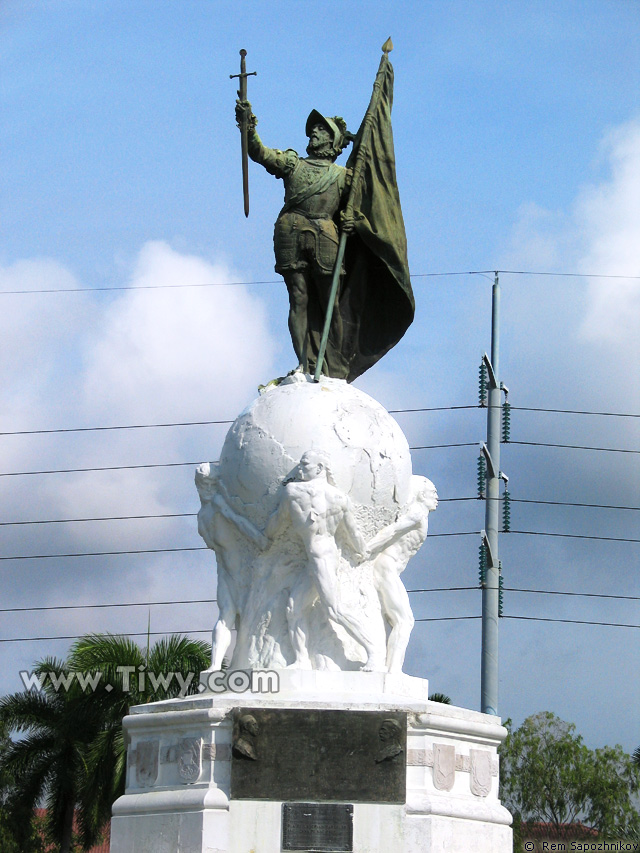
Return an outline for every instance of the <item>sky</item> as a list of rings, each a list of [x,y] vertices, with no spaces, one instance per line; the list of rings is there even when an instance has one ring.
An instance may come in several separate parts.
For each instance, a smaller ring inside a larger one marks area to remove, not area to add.
[[[20,672],[47,655],[65,656],[71,640],[30,640],[95,632],[183,631],[205,639],[215,620],[215,556],[199,547],[193,467],[219,454],[229,423],[256,395],[258,386],[296,366],[286,326],[287,291],[273,270],[272,226],[282,201],[282,185],[250,163],[251,216],[243,214],[239,135],[233,118],[240,48],[247,49],[248,93],[266,145],[305,150],[305,120],[312,107],[358,127],[369,100],[383,42],[392,35],[395,76],[393,123],[398,180],[416,302],[416,320],[398,345],[355,384],[390,409],[444,409],[396,414],[411,446],[473,443],[469,446],[413,450],[413,470],[435,481],[441,500],[427,542],[403,575],[407,589],[444,589],[410,594],[416,619],[413,633],[404,668],[462,707],[480,709],[479,531],[484,527],[484,503],[475,499],[478,446],[486,437],[486,412],[478,407],[478,364],[490,347],[492,270],[501,271],[500,375],[513,406],[511,441],[500,449],[513,501],[511,531],[500,536],[505,618],[500,620],[499,714],[518,724],[543,709],[573,723],[591,747],[620,743],[630,752],[640,744],[639,631],[640,620],[639,326],[640,322],[640,4],[631,0],[344,2],[181,0],[5,0],[0,7],[2,125],[0,129],[0,483],[2,575],[0,694],[21,690]],[[109,430],[93,428],[176,423],[191,425]],[[153,553],[58,557],[133,549]],[[115,516],[166,516],[104,521],[70,521]],[[140,606],[28,610],[133,603]],[[553,444],[608,448],[614,451],[573,449]],[[565,414],[550,409],[609,414]]]

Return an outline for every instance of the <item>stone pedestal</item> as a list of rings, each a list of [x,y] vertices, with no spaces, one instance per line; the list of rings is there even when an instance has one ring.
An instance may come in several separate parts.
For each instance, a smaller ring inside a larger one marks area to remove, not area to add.
[[[110,853],[278,853],[295,848],[283,845],[283,813],[291,807],[276,799],[237,799],[232,792],[233,720],[239,709],[269,710],[275,713],[295,709],[313,712],[372,712],[407,715],[407,744],[396,758],[406,769],[406,802],[352,802],[353,839],[334,847],[327,841],[300,848],[304,850],[343,850],[358,853],[511,853],[510,813],[499,803],[497,747],[507,733],[496,717],[428,701],[428,681],[403,675],[356,672],[279,670],[271,681],[256,681],[241,693],[230,689],[135,707],[124,722],[128,740],[128,770],[126,794],[114,803]],[[247,678],[237,677],[234,690],[245,688],[253,673],[247,673]],[[298,756],[302,771],[308,758],[301,746]],[[252,692],[251,687],[262,691],[266,686],[279,692]],[[376,761],[375,747],[370,760],[373,769]],[[312,797],[289,799],[313,802]],[[260,738],[256,738],[258,757]]]

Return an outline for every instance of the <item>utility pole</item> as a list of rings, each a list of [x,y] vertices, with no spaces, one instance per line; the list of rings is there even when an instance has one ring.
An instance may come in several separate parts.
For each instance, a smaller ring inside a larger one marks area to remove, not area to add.
[[[498,272],[495,271],[492,292],[491,358],[484,354],[481,369],[481,384],[487,391],[487,441],[482,445],[481,467],[486,466],[485,529],[482,533],[480,579],[482,591],[481,707],[481,712],[497,716],[498,710],[498,620],[500,613],[500,596],[501,592],[500,565],[498,557],[498,540],[500,509],[500,479],[508,480],[500,471],[501,414],[501,392],[503,388],[499,378],[500,289]],[[481,404],[485,398],[481,388]]]

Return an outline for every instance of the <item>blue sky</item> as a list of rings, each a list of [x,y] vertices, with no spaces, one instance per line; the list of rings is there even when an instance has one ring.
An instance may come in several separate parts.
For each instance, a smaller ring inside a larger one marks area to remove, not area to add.
[[[2,66],[0,290],[21,290],[268,281],[272,284],[153,290],[1,295],[2,431],[234,418],[263,382],[295,366],[286,327],[286,294],[273,271],[271,228],[282,199],[282,185],[251,163],[251,215],[243,216],[239,140],[233,114],[240,47],[248,50],[249,94],[266,144],[305,149],[304,121],[311,108],[342,116],[356,129],[369,99],[383,41],[391,34],[396,82],[393,119],[398,176],[417,305],[416,321],[400,344],[357,384],[390,409],[475,404],[479,356],[490,344],[490,281],[481,276],[421,277],[430,273],[501,269],[640,276],[640,119],[639,4],[630,0],[587,2],[236,2],[12,2],[0,6]],[[503,275],[502,374],[514,406],[638,413],[638,280]],[[640,744],[637,629],[503,619],[501,625],[500,713],[516,720],[547,709],[575,723],[591,745],[620,742],[630,751]],[[6,607],[215,597],[214,561],[209,552],[3,562]],[[4,517],[9,521],[197,511],[191,468],[0,478]],[[226,427],[207,427],[0,437],[5,472],[215,459]],[[506,587],[640,596],[637,543],[514,535],[500,539]],[[638,506],[639,455],[510,445],[502,451],[514,498]],[[2,527],[2,551],[6,556],[198,546],[193,518]],[[406,667],[466,707],[479,707],[480,621],[418,623]],[[513,439],[638,449],[637,419],[514,411]],[[513,529],[639,539],[638,512],[514,503]],[[139,608],[3,614],[4,637],[67,635],[89,630],[144,631],[148,610]],[[409,588],[471,586],[477,582],[477,536],[432,538],[406,571]],[[510,615],[640,624],[637,601],[508,593],[504,611]],[[482,441],[485,414],[474,411],[397,415],[411,445]],[[443,499],[474,495],[476,448],[414,453],[414,470],[433,479]],[[46,653],[65,654],[67,642],[0,644],[0,691],[19,689],[18,671]],[[417,617],[479,615],[478,590],[412,596]],[[152,608],[152,631],[211,628],[216,614],[211,605]],[[431,522],[432,533],[480,530],[484,518],[480,502],[443,502]]]

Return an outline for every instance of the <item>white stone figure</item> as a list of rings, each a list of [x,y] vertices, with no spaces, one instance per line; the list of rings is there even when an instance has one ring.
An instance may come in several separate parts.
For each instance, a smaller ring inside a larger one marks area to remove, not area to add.
[[[364,540],[356,524],[349,497],[337,488],[331,474],[327,455],[318,451],[306,451],[292,474],[284,483],[282,496],[278,507],[269,520],[265,531],[270,540],[289,527],[303,543],[308,560],[290,591],[287,612],[290,639],[295,655],[294,667],[312,669],[308,648],[308,630],[307,617],[315,601],[319,598],[329,618],[340,625],[365,649],[368,658],[362,668],[365,672],[382,670],[382,661],[378,657],[378,648],[358,614],[344,607],[338,585],[338,569],[341,557],[341,550],[335,538],[343,533],[358,563],[362,561],[366,548]]]
[[[363,544],[355,545],[347,527],[351,521],[366,542],[400,518],[410,505],[411,457],[406,437],[389,413],[372,398],[342,380],[321,377],[317,384],[308,376],[296,374],[264,389],[236,419],[226,435],[218,464],[202,467],[197,477],[202,506],[199,515],[199,532],[217,555],[221,617],[214,632],[214,662],[217,669],[229,647],[230,631],[235,619],[236,632],[231,669],[281,669],[311,666],[314,670],[355,671],[365,667],[386,672],[388,619],[384,613],[374,571],[374,560],[355,556]],[[328,515],[323,534],[303,532],[303,521],[285,520],[266,548],[262,532],[283,501],[282,515],[291,514],[295,488],[311,503],[311,493],[326,501],[320,516]],[[300,478],[300,460],[307,451],[322,452],[330,462],[330,474],[307,480]],[[340,613],[341,619],[328,618],[328,604]],[[340,508],[348,497],[349,513],[345,522]],[[318,573],[326,585],[319,591],[316,579]],[[294,483],[283,485],[295,468]],[[326,555],[318,555],[323,545]]]
[[[416,554],[427,537],[429,512],[435,510],[438,504],[437,492],[433,483],[425,477],[413,475],[410,482],[409,502],[396,521],[380,530],[369,542],[367,548],[368,556],[373,562],[375,580],[384,616],[392,628],[387,643],[387,655],[386,664],[388,672],[401,672],[408,643],[414,620],[407,592],[400,578],[410,558]]]
[[[198,530],[208,547],[215,551],[217,564],[217,600],[219,615],[213,630],[212,645],[212,670],[220,670],[224,656],[231,642],[231,630],[239,614],[240,600],[238,585],[246,572],[246,556],[238,542],[238,532],[260,549],[267,548],[268,541],[252,522],[232,509],[217,467],[214,463],[204,463],[196,469],[195,480],[201,502],[201,508],[198,514]]]

